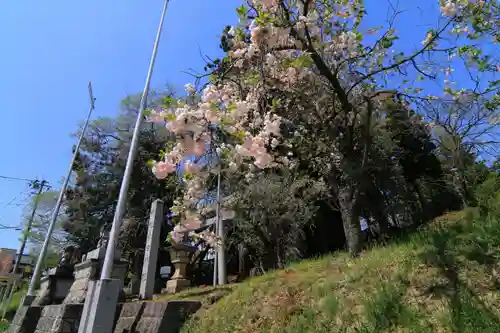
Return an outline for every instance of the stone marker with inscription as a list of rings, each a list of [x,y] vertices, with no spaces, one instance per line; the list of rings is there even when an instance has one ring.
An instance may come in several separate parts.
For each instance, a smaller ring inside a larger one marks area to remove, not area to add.
[[[139,298],[147,300],[152,299],[153,296],[156,277],[158,253],[160,245],[160,236],[162,224],[164,219],[163,212],[163,201],[159,200],[156,200],[152,203],[148,229],[147,239],[145,249],[144,260],[139,293]]]

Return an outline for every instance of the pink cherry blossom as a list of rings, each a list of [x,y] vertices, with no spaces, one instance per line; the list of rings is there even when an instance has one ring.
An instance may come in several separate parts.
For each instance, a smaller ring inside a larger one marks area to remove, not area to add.
[[[191,230],[199,229],[201,226],[201,220],[195,216],[189,216],[184,220],[183,219],[182,224],[186,229]]]
[[[267,122],[266,121],[265,127],[265,131],[272,134],[279,136],[280,134],[280,121],[279,119],[275,119],[275,120]]]
[[[208,230],[204,230],[200,235],[202,239],[204,239],[207,244],[214,247],[217,246],[217,239],[215,233],[206,229]]]
[[[176,120],[172,120],[172,121],[167,122],[166,127],[167,130],[174,133],[178,133],[184,129],[184,125],[185,125],[183,121]]]
[[[160,161],[155,163],[152,168],[152,171],[158,179],[164,179],[171,173],[176,172],[176,165],[168,162],[164,162]]]
[[[196,92],[196,89],[193,84],[189,83],[188,82],[185,86],[184,84],[184,91],[188,93],[188,94],[192,94]]]
[[[205,132],[201,134],[199,140],[203,141],[207,144],[210,144],[211,140],[211,135],[207,132]]]
[[[236,116],[239,118],[245,117],[248,113],[250,109],[249,104],[245,101],[237,101],[236,104]]]
[[[251,137],[247,137],[244,139],[243,146],[244,148],[248,150],[251,150],[253,145],[253,139]]]
[[[205,102],[214,102],[218,101],[220,97],[218,92],[214,85],[208,85],[203,91],[202,97],[202,101]]]
[[[213,124],[218,124],[220,121],[219,115],[215,111],[211,110],[206,110],[204,115],[207,120],[208,121]]]
[[[238,49],[237,49],[231,53],[231,56],[234,58],[240,58],[244,56],[247,51],[246,49],[242,48]]]
[[[256,26],[252,29],[251,30],[251,41],[253,45],[258,46],[263,42],[264,34],[264,29],[258,26]]]
[[[452,16],[456,14],[458,9],[457,6],[458,5],[451,0],[446,0],[442,6],[440,6],[441,11],[444,16]]]
[[[259,4],[264,10],[269,11],[277,8],[278,4],[278,0],[256,0],[255,3]]]
[[[191,94],[196,92],[196,89],[193,84],[189,83],[185,85],[184,88],[187,93]]]
[[[180,243],[183,241],[186,234],[188,230],[183,226],[180,224],[176,224],[178,225],[175,225],[173,230],[171,233],[171,237],[174,243]]]
[[[150,115],[146,117],[146,121],[154,123],[160,123],[165,121],[165,117],[161,115],[161,113],[153,111],[152,111]]]
[[[254,164],[256,166],[261,169],[263,169],[269,166],[272,161],[272,156],[266,153],[265,154],[261,154],[257,156],[255,161]]]
[[[182,142],[182,146],[184,150],[184,153],[187,155],[193,154],[194,149],[194,145],[195,143],[193,139],[190,135],[185,135],[183,140]]]
[[[235,150],[239,155],[243,156],[248,157],[252,156],[252,154],[250,150],[241,145],[236,145]]]
[[[202,156],[205,152],[205,141],[201,140],[197,140],[194,145],[194,149],[193,151],[196,156]]]

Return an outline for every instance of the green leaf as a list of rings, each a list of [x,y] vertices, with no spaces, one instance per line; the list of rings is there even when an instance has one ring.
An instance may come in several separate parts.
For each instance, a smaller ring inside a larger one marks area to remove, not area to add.
[[[237,13],[239,18],[244,20],[245,19],[246,19],[247,10],[245,6],[242,4],[240,7],[236,8]]]
[[[384,48],[388,48],[392,47],[393,43],[392,40],[391,40],[386,37],[385,37],[381,40],[381,44]]]
[[[313,66],[314,64],[314,62],[311,57],[307,54],[303,54],[301,55],[289,63],[289,67],[304,68],[308,68]]]
[[[172,97],[170,96],[166,96],[162,98],[162,104],[167,108],[176,100]]]
[[[152,110],[147,109],[143,111],[143,115],[146,116],[146,117],[151,115],[152,111]]]
[[[490,81],[490,87],[494,87],[500,85],[500,80],[495,80],[497,81]]]

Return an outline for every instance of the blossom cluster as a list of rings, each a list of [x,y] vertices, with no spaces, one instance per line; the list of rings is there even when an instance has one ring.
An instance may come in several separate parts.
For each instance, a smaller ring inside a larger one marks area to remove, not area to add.
[[[201,227],[201,220],[197,213],[195,208],[200,201],[206,195],[205,184],[210,173],[206,171],[197,163],[193,160],[204,155],[210,147],[216,146],[219,153],[223,150],[232,156],[231,168],[237,168],[239,164],[252,162],[255,167],[262,169],[277,165],[270,151],[278,145],[280,136],[281,117],[271,112],[259,112],[255,94],[249,93],[244,99],[238,94],[235,86],[230,84],[210,84],[205,87],[201,93],[201,101],[193,105],[180,103],[175,107],[152,111],[148,119],[153,122],[165,123],[166,129],[177,136],[177,142],[169,151],[165,152],[163,160],[152,162],[152,171],[159,180],[177,172],[182,165],[186,187],[183,197],[176,201],[171,212],[180,217],[180,221],[175,227],[171,235],[172,241],[181,242],[187,234],[196,237],[203,237],[210,244],[215,242],[213,234],[207,231],[197,235],[192,232]],[[216,142],[214,130],[222,130],[236,141],[235,145]],[[190,94],[194,94],[197,90],[189,83],[184,89]]]
[[[469,0],[441,0],[441,2],[440,9],[443,16],[450,16],[460,15],[463,10],[469,5],[474,4],[480,6],[484,5],[484,0],[475,1]]]

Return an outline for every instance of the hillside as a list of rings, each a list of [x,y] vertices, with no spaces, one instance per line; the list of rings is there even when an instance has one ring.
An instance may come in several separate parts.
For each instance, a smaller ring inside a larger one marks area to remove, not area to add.
[[[395,244],[366,251],[359,259],[352,260],[345,254],[338,254],[315,260],[301,262],[284,270],[276,271],[221,291],[229,294],[212,305],[207,306],[185,325],[183,333],[233,332],[244,333],[256,332],[293,333],[313,332],[317,333],[354,332],[497,332],[500,325],[500,254],[500,220],[479,218],[474,214],[463,211],[448,214],[438,219],[428,228]],[[206,292],[195,292],[191,296],[197,298]]]

